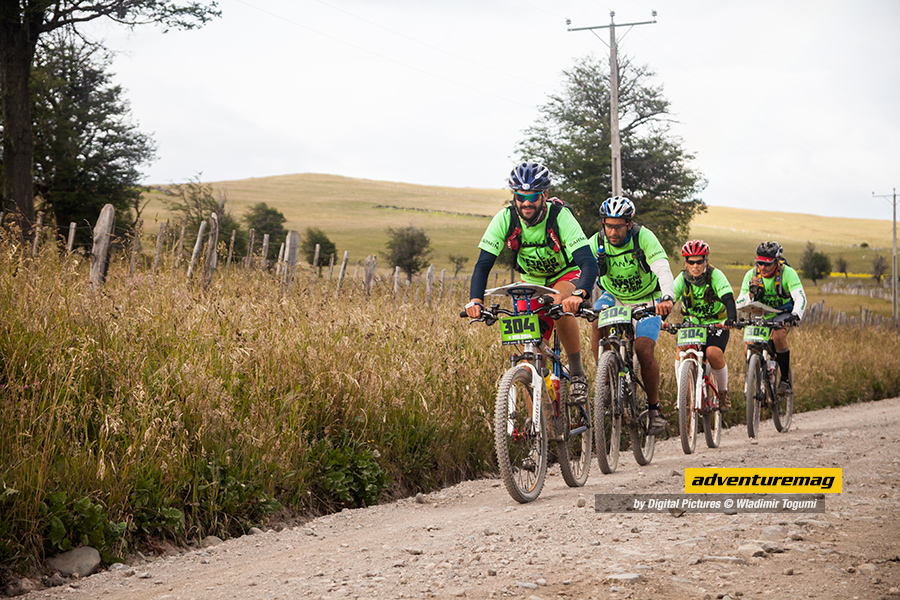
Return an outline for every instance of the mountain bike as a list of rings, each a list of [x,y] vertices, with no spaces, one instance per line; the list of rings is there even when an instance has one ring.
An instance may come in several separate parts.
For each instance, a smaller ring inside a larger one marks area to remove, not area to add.
[[[651,462],[655,447],[655,435],[650,434],[646,392],[639,374],[639,364],[634,353],[634,321],[655,314],[652,305],[640,304],[631,306],[614,306],[601,310],[597,315],[597,326],[601,328],[610,327],[607,337],[601,340],[601,344],[610,348],[601,353],[597,365],[594,398],[594,426],[595,448],[600,469],[605,475],[614,472],[617,467],[620,448],[624,444],[622,428],[623,423],[628,426],[631,448],[638,464],[644,466]]]
[[[719,446],[721,434],[721,422],[722,416],[719,410],[718,391],[715,378],[711,376],[711,367],[707,361],[704,349],[708,335],[723,327],[717,324],[699,325],[686,322],[679,324],[664,324],[663,329],[676,336],[676,344],[679,349],[679,358],[676,364],[676,378],[678,390],[677,401],[680,434],[683,452],[690,455],[695,451],[698,421],[702,420],[705,439],[708,447],[715,448]]]
[[[744,341],[748,344],[747,349],[745,388],[746,414],[748,435],[751,439],[758,437],[760,416],[763,407],[769,408],[777,431],[786,432],[790,428],[793,411],[793,392],[779,396],[777,391],[780,380],[774,345],[770,338],[772,330],[786,328],[781,321],[789,316],[789,313],[780,313],[777,317],[766,319],[759,311],[778,314],[778,311],[755,301],[740,309],[756,309],[757,314],[752,314],[744,322]]]
[[[539,314],[555,319],[571,314],[562,311],[561,304],[551,305],[548,296],[558,292],[554,288],[522,283],[516,283],[485,291],[486,296],[509,296],[513,301],[513,310],[501,308],[498,303],[482,309],[481,317],[469,322],[482,321],[489,325],[500,322],[501,344],[516,346],[516,352],[510,359],[511,365],[501,378],[495,399],[494,442],[501,477],[510,496],[521,504],[535,500],[542,490],[548,466],[549,442],[554,440],[562,477],[571,488],[585,485],[590,468],[592,447],[590,401],[575,402],[569,400],[569,371],[562,363],[560,342],[554,330],[552,348],[542,337]],[[591,319],[596,317],[586,302],[575,316]],[[550,368],[543,366],[547,360]]]

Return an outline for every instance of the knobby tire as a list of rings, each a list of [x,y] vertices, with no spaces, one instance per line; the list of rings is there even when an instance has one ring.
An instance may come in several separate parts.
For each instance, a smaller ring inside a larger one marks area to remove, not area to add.
[[[591,414],[591,401],[589,397],[583,404],[576,404],[570,405],[569,383],[560,387],[560,405],[565,408],[565,415],[566,431],[565,440],[556,443],[557,452],[561,474],[566,484],[570,487],[581,487],[586,483],[589,473],[591,462],[592,445]],[[570,433],[578,429],[584,429],[575,435]]]
[[[622,434],[622,416],[617,407],[622,405],[621,400],[617,398],[619,387],[619,371],[616,353],[610,350],[602,353],[598,362],[595,379],[594,396],[594,436],[598,465],[602,473],[607,474],[613,473],[617,467]]]
[[[494,440],[501,477],[510,496],[518,502],[525,503],[535,500],[541,492],[545,481],[548,459],[548,443],[546,427],[542,410],[537,411],[541,420],[539,433],[531,428],[532,372],[526,366],[517,366],[509,369],[502,377],[499,385],[495,403]],[[542,390],[542,397],[546,397],[546,391]]]

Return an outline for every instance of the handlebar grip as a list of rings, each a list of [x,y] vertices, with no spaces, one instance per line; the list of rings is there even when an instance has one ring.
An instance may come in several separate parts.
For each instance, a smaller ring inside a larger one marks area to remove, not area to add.
[[[460,318],[464,318],[468,317],[468,315],[466,311],[464,310],[462,311],[460,311],[459,316]]]

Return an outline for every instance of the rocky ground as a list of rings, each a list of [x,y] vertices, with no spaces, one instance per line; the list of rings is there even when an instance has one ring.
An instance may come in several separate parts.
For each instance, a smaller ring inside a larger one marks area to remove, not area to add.
[[[696,454],[685,456],[676,437],[659,444],[652,464],[639,468],[629,454],[623,454],[617,473],[602,476],[594,461],[586,487],[568,489],[554,466],[539,500],[523,506],[512,501],[498,480],[471,481],[414,499],[317,518],[303,525],[262,532],[209,547],[156,558],[141,558],[80,580],[58,581],[62,585],[29,594],[27,598],[191,599],[239,598],[245,600],[301,598],[521,598],[526,600],[560,598],[633,599],[654,598],[881,598],[900,599],[900,398],[796,415],[790,433],[778,434],[770,421],[762,423],[759,441],[750,441],[743,426],[724,431],[720,449],[706,449],[701,435]],[[826,495],[825,513],[608,514],[594,512],[594,493],[682,493],[685,467],[842,467],[843,493]]]

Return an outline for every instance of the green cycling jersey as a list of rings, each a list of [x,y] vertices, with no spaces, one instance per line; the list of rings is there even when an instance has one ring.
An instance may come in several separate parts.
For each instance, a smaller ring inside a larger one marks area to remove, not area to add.
[[[801,316],[806,309],[807,299],[798,274],[793,268],[787,265],[780,265],[782,294],[779,293],[777,282],[777,275],[772,277],[760,277],[763,284],[762,296],[756,301],[784,312],[792,312]],[[740,307],[743,303],[751,301],[749,290],[751,280],[756,274],[756,267],[749,269],[745,275],[742,283],[738,306]]]
[[[685,282],[684,271],[675,278],[675,302],[681,300],[683,313],[686,321],[702,325],[721,323],[726,319],[726,312],[725,305],[719,300],[728,293],[733,294],[733,290],[724,273],[718,269],[710,267],[709,283],[699,286]],[[707,291],[711,287],[714,297],[711,301],[707,299]]]
[[[567,273],[578,269],[577,264],[571,264],[571,257],[574,251],[589,244],[581,227],[569,209],[563,209],[558,213],[557,222],[562,250],[558,253],[546,245],[546,230],[549,210],[545,211],[544,219],[533,226],[527,226],[524,220],[520,219],[521,233],[521,245],[517,255],[517,262],[523,272],[522,279],[528,283],[546,285]],[[487,228],[478,247],[483,250],[497,256],[504,247],[510,219],[510,208],[506,208],[496,214]]]
[[[640,266],[635,255],[634,238],[633,234],[623,246],[619,247],[608,244],[604,246],[607,268],[607,273],[599,278],[599,284],[602,289],[611,293],[615,298],[624,303],[636,303],[658,296],[658,277],[653,271],[647,272]],[[645,227],[641,227],[638,242],[643,251],[648,265],[660,259],[667,259],[666,253],[655,234]],[[590,247],[595,257],[601,243],[600,238],[602,231],[590,237]]]

